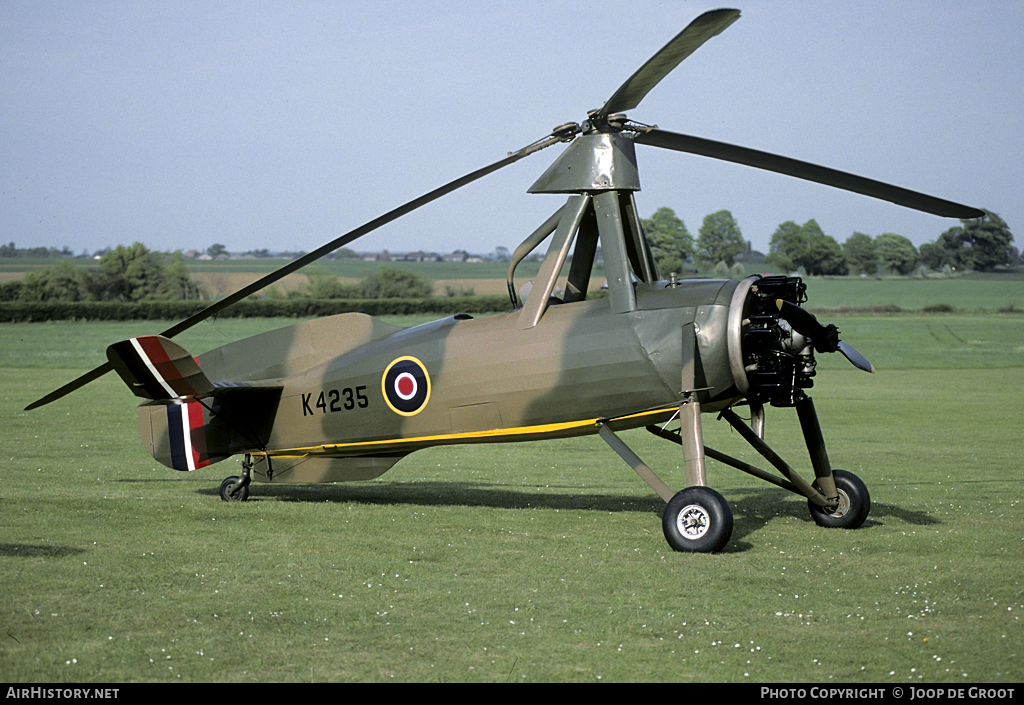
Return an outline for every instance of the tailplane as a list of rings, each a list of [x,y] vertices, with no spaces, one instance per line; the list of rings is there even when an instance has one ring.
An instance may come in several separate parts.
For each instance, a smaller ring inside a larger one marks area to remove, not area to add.
[[[191,354],[178,344],[162,336],[144,336],[116,343],[108,347],[107,355],[113,367],[134,394],[147,400],[139,409],[139,430],[143,441],[154,458],[166,466],[187,472],[207,466],[236,454],[265,449],[280,402],[282,386],[274,382],[211,382]]]

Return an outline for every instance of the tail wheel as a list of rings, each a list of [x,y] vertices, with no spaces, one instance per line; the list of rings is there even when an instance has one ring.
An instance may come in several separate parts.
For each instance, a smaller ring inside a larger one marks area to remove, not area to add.
[[[230,502],[237,502],[244,501],[248,498],[249,494],[248,484],[239,485],[243,479],[239,476],[229,476],[220,484],[220,496],[223,501]],[[232,494],[232,488],[235,488]]]
[[[834,470],[833,475],[839,495],[839,502],[837,507],[831,511],[808,500],[809,509],[812,517],[816,523],[823,527],[853,529],[859,527],[866,519],[870,511],[870,496],[866,486],[855,474],[842,470]],[[813,486],[818,490],[818,485],[816,481]]]
[[[675,551],[698,553],[711,553],[721,551],[728,542],[733,528],[733,518],[731,509],[722,495],[708,487],[696,486],[681,490],[671,498],[666,506],[663,516],[663,529],[667,542]]]

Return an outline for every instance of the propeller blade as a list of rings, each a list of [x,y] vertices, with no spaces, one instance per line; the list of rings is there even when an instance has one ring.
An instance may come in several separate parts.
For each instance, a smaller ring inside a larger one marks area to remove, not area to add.
[[[614,113],[633,110],[651,90],[681,62],[711,38],[719,34],[740,17],[740,11],[730,9],[721,9],[706,12],[692,22],[639,69],[620,87],[597,113],[595,117],[603,118]]]
[[[944,217],[958,218],[963,220],[984,217],[984,212],[978,209],[852,174],[782,156],[703,138],[666,131],[655,128],[647,132],[636,134],[635,143],[648,145],[732,162],[794,177],[884,200],[906,207]]]
[[[838,331],[834,325],[826,326],[821,325],[815,316],[801,307],[783,299],[776,299],[776,305],[782,316],[792,327],[797,332],[810,339],[819,352],[835,352],[838,348],[839,341],[838,336]]]
[[[810,339],[815,349],[819,352],[841,352],[855,367],[870,373],[876,372],[874,366],[852,346],[839,340],[839,332],[835,324],[822,325],[814,315],[797,305],[779,298],[775,303],[781,314],[797,332]]]
[[[870,373],[874,373],[875,369],[871,363],[853,347],[844,342],[838,343],[838,350],[856,367]]]
[[[337,238],[246,286],[188,318],[163,331],[160,335],[170,338],[215,315],[222,310],[255,293],[337,249],[435,200],[561,140],[554,137],[548,137],[509,155],[500,160],[452,181],[382,215]],[[26,412],[57,400],[97,379],[113,369],[112,365],[107,362],[59,388],[27,406]]]

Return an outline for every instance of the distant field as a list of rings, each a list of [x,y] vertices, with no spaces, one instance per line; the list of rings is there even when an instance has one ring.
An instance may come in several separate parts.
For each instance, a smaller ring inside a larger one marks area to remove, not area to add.
[[[392,262],[385,265],[411,270],[434,281],[434,294],[444,295],[447,287],[480,295],[497,295],[507,293],[506,277],[508,264],[497,262],[463,263],[433,262]],[[254,281],[284,264],[280,259],[271,262],[244,260],[235,261],[193,262],[188,265],[194,277],[207,291],[216,296],[225,295]],[[278,292],[286,292],[303,286],[307,281],[307,274],[328,275],[353,283],[379,270],[382,263],[345,260],[323,260],[308,267],[304,272],[291,275],[275,285]],[[540,264],[533,262],[524,262],[516,269],[516,278],[519,283],[536,275]],[[604,283],[603,276],[594,279],[596,287]]]
[[[434,262],[388,262],[388,266],[407,268],[434,279],[463,279],[504,278],[508,267],[508,263],[494,262],[466,263]],[[266,274],[286,264],[289,260],[268,258],[264,259],[216,260],[187,260],[186,264],[192,273],[217,273]],[[308,266],[309,270],[347,278],[362,278],[378,269],[380,263],[357,260],[331,260],[325,259]],[[25,272],[41,269],[55,264],[55,260],[20,258],[0,259],[0,273],[14,277],[23,276]],[[535,262],[524,262],[519,265],[517,272],[531,276],[537,273],[540,264]],[[88,259],[67,260],[76,266],[87,268],[98,267],[98,262]]]
[[[1024,310],[1024,275],[988,275],[976,274],[952,279],[889,278],[881,279],[853,277],[814,279],[807,279],[809,307],[857,307],[895,305],[904,310],[920,310],[926,307],[945,304],[961,311],[1013,309]]]
[[[5,586],[0,605],[0,673],[8,683],[249,682],[590,682],[647,681],[927,684],[1019,683],[1024,677],[1024,597],[1019,408],[1024,379],[1024,315],[840,316],[843,337],[873,360],[880,372],[864,375],[836,355],[821,355],[814,395],[833,463],[861,475],[871,491],[872,513],[861,530],[821,530],[810,520],[804,499],[712,462],[708,481],[729,500],[736,519],[726,551],[714,556],[674,554],[661,536],[659,499],[597,437],[539,443],[447,447],[414,453],[377,481],[311,486],[256,484],[250,502],[225,505],[217,496],[219,481],[238,467],[233,459],[190,474],[158,467],[138,442],[135,399],[113,374],[32,413],[21,408],[102,360],[105,345],[161,327],[159,323],[0,324],[0,410],[5,475],[0,491],[0,564]],[[229,320],[201,324],[177,339],[195,352],[293,321]],[[680,486],[682,461],[678,448],[637,430],[623,438],[672,485]],[[767,440],[804,473],[808,464],[792,409],[768,410]],[[724,425],[705,414],[705,443],[756,464],[765,464]]]
[[[432,279],[504,279],[508,268],[508,263],[494,262],[464,263],[442,262],[389,262],[385,265],[409,269]],[[247,272],[268,273],[284,264],[284,260],[229,260],[227,261],[197,261],[188,263],[189,269],[194,272]],[[311,271],[318,272],[338,277],[360,279],[378,270],[382,263],[353,260],[321,260],[307,267]],[[532,276],[538,271],[539,264],[535,262],[524,262],[517,269],[517,273]]]
[[[471,263],[419,262],[394,262],[387,265],[408,269],[434,280],[435,295],[445,295],[447,286],[462,291],[472,290],[477,295],[505,294],[507,290],[505,282],[508,264],[495,262]],[[276,259],[192,261],[187,263],[193,277],[206,292],[215,297],[224,296],[283,266],[288,261]],[[326,274],[353,283],[377,271],[381,265],[377,263],[346,260],[323,260],[307,267],[303,272],[290,275],[274,285],[267,293],[283,294],[301,287],[307,283],[307,274]],[[22,279],[29,271],[36,271],[52,265],[52,260],[20,260],[0,261],[0,283]],[[516,278],[519,283],[535,276],[540,265],[534,262],[524,262],[517,268]],[[92,268],[98,266],[92,260],[70,260],[77,266]],[[594,278],[595,287],[604,283],[603,275]]]
[[[895,306],[905,310],[921,310],[930,306],[947,305],[962,311],[1024,310],[1024,274],[970,274],[953,278],[882,277],[806,278],[810,308],[868,307]],[[493,262],[471,263],[419,262],[395,262],[388,265],[406,268],[434,280],[436,295],[444,295],[447,286],[459,290],[470,290],[479,295],[505,294],[507,263]],[[224,296],[283,265],[284,260],[189,261],[189,269],[203,288],[213,296]],[[304,285],[308,274],[321,273],[354,282],[378,270],[381,265],[375,262],[323,260],[298,273],[285,278],[269,291],[281,294]],[[19,262],[0,262],[0,282],[22,278],[26,272],[46,266],[46,260]],[[516,270],[517,286],[537,275],[539,264],[525,261]],[[604,284],[604,273],[598,270],[592,280],[592,288]],[[765,273],[762,266],[748,266],[748,273]],[[74,260],[82,266],[95,266],[94,262]]]

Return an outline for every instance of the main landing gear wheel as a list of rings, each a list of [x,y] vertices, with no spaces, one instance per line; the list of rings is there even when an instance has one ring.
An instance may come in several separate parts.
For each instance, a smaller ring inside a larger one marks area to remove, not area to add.
[[[682,552],[709,553],[720,551],[728,543],[733,527],[732,511],[724,497],[716,491],[704,486],[693,486],[680,491],[669,500],[663,514],[663,530],[667,541],[674,550]]]
[[[819,525],[823,527],[853,529],[859,527],[866,519],[870,510],[870,496],[866,486],[855,474],[842,470],[834,470],[833,475],[839,495],[839,504],[832,512],[808,500],[808,504],[812,518]],[[818,490],[818,485],[816,481],[813,486]]]
[[[231,488],[240,482],[242,478],[239,476],[229,476],[220,484],[220,496],[223,501],[230,502],[235,502],[244,501],[249,497],[248,483],[236,488],[233,494],[230,492]]]

